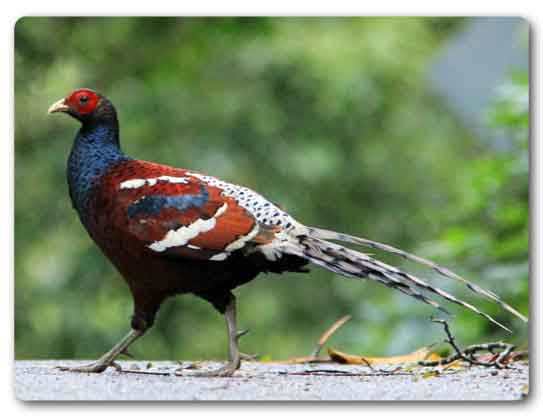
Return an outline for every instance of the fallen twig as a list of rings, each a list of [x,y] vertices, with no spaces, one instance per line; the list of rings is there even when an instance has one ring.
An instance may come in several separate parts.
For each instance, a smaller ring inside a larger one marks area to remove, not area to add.
[[[511,355],[516,347],[515,345],[500,342],[472,345],[462,350],[456,343],[454,337],[451,332],[447,321],[439,319],[432,318],[432,322],[438,323],[442,325],[447,336],[446,342],[454,349],[455,353],[447,357],[440,360],[434,360],[430,361],[422,360],[417,363],[422,366],[442,366],[454,363],[456,361],[463,361],[472,365],[476,365],[488,367],[496,367],[500,369],[506,368],[509,361],[511,361]],[[484,361],[475,354],[483,351],[487,351],[494,355],[492,359]],[[502,351],[498,354],[494,353],[497,349]]]
[[[400,368],[388,371],[383,370],[375,371],[369,373],[359,372],[355,372],[343,370],[329,369],[310,369],[299,371],[290,372],[288,371],[279,371],[276,373],[280,375],[311,376],[342,376],[351,377],[356,376],[360,377],[375,376],[407,375],[413,375],[409,372],[399,372]]]
[[[168,376],[172,374],[168,372],[151,371],[141,370],[137,370],[123,369],[122,367],[118,366],[119,367],[115,367],[118,372],[123,373],[140,374],[147,375],[151,375]]]
[[[315,358],[317,358],[323,346],[334,333],[347,322],[351,319],[351,315],[345,315],[334,323],[331,327],[324,332],[319,339],[316,347],[311,355]]]
[[[316,346],[311,355],[302,357],[296,357],[286,360],[278,361],[274,361],[271,363],[292,364],[320,363],[328,363],[332,361],[330,358],[320,358],[319,355],[324,345],[335,332],[347,322],[351,319],[351,315],[346,315],[336,321],[322,334],[318,341]]]

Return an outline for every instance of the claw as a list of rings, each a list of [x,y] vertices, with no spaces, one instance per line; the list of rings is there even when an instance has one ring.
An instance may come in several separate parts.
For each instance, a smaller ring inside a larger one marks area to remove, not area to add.
[[[116,368],[120,367],[118,364],[113,362],[109,364],[99,363],[101,362],[96,362],[91,364],[82,366],[74,367],[60,366],[54,367],[61,371],[65,371],[85,373],[101,373],[106,370],[110,366]]]
[[[237,332],[236,336],[236,340],[238,340],[243,336],[249,333],[250,332],[249,329],[244,329],[246,330],[241,330]]]
[[[125,348],[118,354],[122,354],[132,359],[134,359],[135,358],[133,354],[131,354],[128,350],[128,348]]]

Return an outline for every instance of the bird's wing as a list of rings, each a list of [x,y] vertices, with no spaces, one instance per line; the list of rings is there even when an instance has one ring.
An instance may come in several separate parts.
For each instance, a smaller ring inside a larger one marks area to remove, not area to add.
[[[142,244],[151,252],[161,255],[185,257],[218,261],[225,260],[236,250],[248,250],[252,247],[270,244],[284,225],[290,224],[289,216],[285,214],[276,206],[251,190],[221,181],[215,178],[184,170],[171,168],[146,162],[132,161],[110,177],[107,187],[115,196],[114,206],[116,223],[122,224],[123,231]]]

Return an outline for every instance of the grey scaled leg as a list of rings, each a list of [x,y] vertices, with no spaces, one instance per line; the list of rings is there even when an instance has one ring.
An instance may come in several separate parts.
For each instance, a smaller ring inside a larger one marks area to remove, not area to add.
[[[101,373],[111,366],[115,366],[114,361],[120,354],[126,352],[127,348],[138,338],[143,335],[144,331],[140,330],[131,329],[129,333],[117,344],[112,349],[106,353],[95,362],[88,365],[76,367],[65,367],[61,366],[56,368],[64,371],[68,371],[88,373]]]
[[[185,373],[176,370],[176,374],[182,376],[187,375],[197,377],[230,377],[236,370],[240,368],[241,362],[241,358],[238,346],[239,337],[245,333],[238,334],[237,328],[236,311],[236,301],[234,296],[232,295],[228,303],[224,314],[227,327],[229,347],[229,362],[221,368],[214,370],[201,372]]]

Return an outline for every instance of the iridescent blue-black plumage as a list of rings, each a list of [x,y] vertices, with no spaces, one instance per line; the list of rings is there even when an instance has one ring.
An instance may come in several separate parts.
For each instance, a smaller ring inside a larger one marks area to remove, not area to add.
[[[70,195],[74,207],[82,219],[86,218],[88,213],[88,202],[91,190],[99,184],[100,180],[105,173],[115,165],[130,158],[123,154],[119,146],[118,129],[114,124],[102,124],[98,123],[94,125],[84,125],[77,134],[68,160],[67,177]]]

